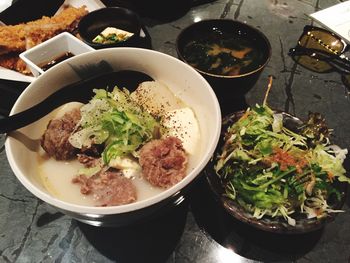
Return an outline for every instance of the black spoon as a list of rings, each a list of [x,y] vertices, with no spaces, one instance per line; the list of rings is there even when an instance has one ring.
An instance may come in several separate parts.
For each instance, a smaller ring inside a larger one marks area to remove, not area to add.
[[[0,133],[8,133],[23,127],[43,117],[58,107],[66,103],[74,101],[86,103],[94,96],[93,89],[98,88],[106,88],[113,89],[113,86],[124,87],[131,91],[135,90],[140,83],[146,81],[151,81],[154,79],[142,72],[130,70],[122,70],[120,71],[103,73],[65,86],[52,94],[39,103],[32,107],[19,113],[0,119]]]

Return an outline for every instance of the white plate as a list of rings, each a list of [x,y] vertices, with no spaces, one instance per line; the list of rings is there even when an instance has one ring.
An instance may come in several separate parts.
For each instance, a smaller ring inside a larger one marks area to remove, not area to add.
[[[4,11],[6,9],[12,5],[12,0],[2,0],[0,3],[0,12]]]
[[[56,14],[60,12],[61,12],[65,5],[70,5],[76,7],[80,7],[84,5],[86,6],[89,12],[105,7],[105,6],[101,1],[97,0],[66,0],[62,5],[57,11]],[[19,72],[2,67],[0,67],[0,79],[12,80],[14,81],[29,82],[29,83],[35,80],[36,78],[32,76],[28,76],[20,73]]]
[[[348,43],[350,43],[350,0],[345,2],[339,3],[330,7],[316,12],[308,15],[313,19],[342,38]]]

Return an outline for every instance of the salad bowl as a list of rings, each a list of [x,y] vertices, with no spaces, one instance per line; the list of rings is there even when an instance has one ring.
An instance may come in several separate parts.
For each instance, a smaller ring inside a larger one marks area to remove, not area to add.
[[[217,163],[217,158],[220,154],[225,141],[224,137],[228,128],[240,119],[245,113],[245,111],[239,111],[228,114],[223,118],[222,125],[221,136],[213,157],[204,170],[204,175],[214,198],[219,205],[230,215],[235,219],[245,223],[255,228],[273,233],[286,234],[301,234],[310,232],[321,229],[328,223],[333,221],[339,212],[342,212],[341,208],[345,204],[348,183],[336,181],[332,184],[339,193],[340,198],[335,198],[331,196],[326,200],[330,209],[335,213],[329,213],[325,216],[320,218],[314,217],[309,219],[304,213],[296,212],[292,215],[295,221],[294,225],[289,224],[283,217],[265,216],[258,218],[252,212],[248,212],[238,201],[231,198],[227,195],[222,179],[218,175],[215,167]],[[296,132],[305,124],[302,120],[283,111],[273,111],[282,114],[283,118],[283,124],[289,129]],[[343,165],[347,166],[348,162],[344,162]]]

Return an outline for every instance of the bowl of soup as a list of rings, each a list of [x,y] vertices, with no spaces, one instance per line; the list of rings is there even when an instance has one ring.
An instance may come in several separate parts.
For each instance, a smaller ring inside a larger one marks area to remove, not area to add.
[[[132,223],[156,214],[184,197],[190,187],[212,156],[220,135],[221,119],[220,107],[215,94],[206,80],[194,69],[176,58],[160,52],[139,48],[119,47],[106,49],[96,50],[69,58],[46,71],[25,89],[13,106],[10,114],[16,114],[40,102],[50,94],[69,84],[99,76],[105,72],[136,71],[148,75],[151,79],[137,84],[136,89],[120,84],[115,84],[112,77],[93,82],[96,86],[91,100],[83,103],[75,101],[62,105],[41,119],[25,127],[7,134],[5,145],[8,160],[13,171],[19,182],[35,196],[60,211],[82,222],[97,226],[119,226]]]
[[[181,30],[177,38],[176,43],[177,54],[180,59],[193,67],[206,78],[214,90],[220,102],[223,111],[228,112],[238,109],[231,105],[236,101],[244,100],[244,96],[254,85],[257,81],[261,73],[268,63],[271,56],[271,46],[269,41],[265,35],[259,30],[245,23],[236,20],[228,19],[208,19],[194,23]]]

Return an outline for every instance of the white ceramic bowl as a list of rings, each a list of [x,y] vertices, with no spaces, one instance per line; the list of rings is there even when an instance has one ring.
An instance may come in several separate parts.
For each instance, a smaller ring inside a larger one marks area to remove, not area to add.
[[[91,51],[95,49],[86,44],[78,38],[67,32],[64,32],[57,35],[52,38],[41,43],[21,53],[19,56],[28,66],[34,76],[37,77],[44,72],[42,65],[50,62],[55,60],[65,54],[70,53],[74,55],[77,55]]]
[[[74,82],[80,79],[75,69],[103,61],[108,63],[114,70],[130,69],[144,72],[153,78],[166,84],[173,92],[177,96],[190,106],[194,111],[200,127],[200,140],[198,153],[195,157],[191,168],[187,176],[179,183],[155,196],[148,199],[125,205],[106,207],[96,207],[77,205],[63,201],[50,194],[43,185],[37,175],[38,163],[37,153],[39,146],[39,140],[50,117],[45,117],[30,125],[8,135],[5,144],[7,157],[11,167],[19,181],[34,195],[49,204],[78,220],[94,225],[123,225],[134,221],[144,216],[154,213],[175,198],[183,193],[203,169],[210,159],[218,142],[221,126],[221,113],[217,98],[207,81],[194,69],[178,59],[160,52],[138,48],[123,48],[119,47],[94,51],[72,57],[48,70],[26,88],[15,103],[10,114],[15,114],[37,103],[64,85]]]

